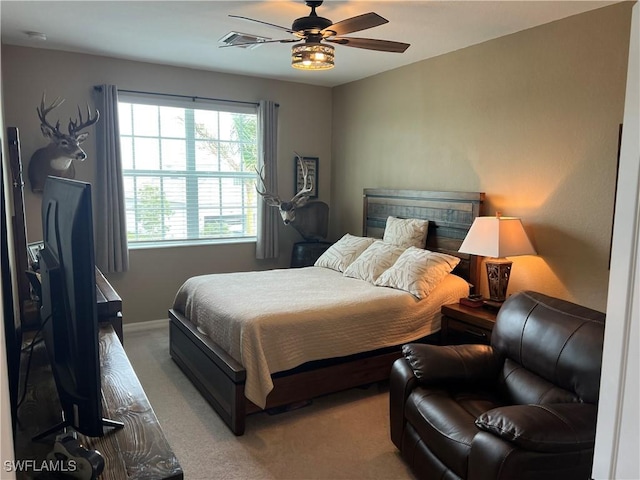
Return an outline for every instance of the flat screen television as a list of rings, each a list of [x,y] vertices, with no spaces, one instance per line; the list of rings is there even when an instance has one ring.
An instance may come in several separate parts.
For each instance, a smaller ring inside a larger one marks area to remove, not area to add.
[[[2,305],[2,313],[4,317],[4,337],[7,361],[6,365],[9,384],[9,401],[11,409],[12,431],[15,436],[16,429],[18,385],[19,386],[20,351],[22,338],[20,316],[15,314],[13,299],[13,278],[10,266],[9,243],[9,237],[10,233],[7,227],[7,211],[5,200],[4,182],[0,180],[0,276],[2,288],[0,293]],[[4,178],[4,166],[0,160],[0,178]],[[0,345],[0,361],[3,353]]]
[[[104,436],[104,427],[122,427],[122,423],[103,418],[99,350],[99,326],[97,312],[91,190],[90,183],[48,176],[42,196],[42,222],[44,247],[41,251],[40,268],[42,288],[41,322],[43,335],[58,393],[63,415],[62,422],[36,437],[41,438],[69,426],[90,437]]]

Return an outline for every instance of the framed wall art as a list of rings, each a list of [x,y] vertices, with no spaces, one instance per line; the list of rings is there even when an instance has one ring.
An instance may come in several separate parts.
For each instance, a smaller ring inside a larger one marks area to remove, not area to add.
[[[312,186],[312,190],[309,196],[311,198],[318,198],[318,157],[302,157],[302,161],[307,168],[308,173],[307,184]],[[294,187],[294,192],[297,193],[303,188],[304,184],[303,174],[297,157],[294,157],[294,170],[295,174],[294,179],[295,180]]]

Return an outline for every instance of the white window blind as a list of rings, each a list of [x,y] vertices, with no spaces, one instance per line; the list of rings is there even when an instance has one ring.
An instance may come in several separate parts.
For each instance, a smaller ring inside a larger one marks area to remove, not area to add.
[[[256,237],[257,194],[255,189],[257,157],[257,107],[234,104],[230,106],[211,102],[176,100],[170,98],[135,95],[119,95],[120,140],[122,153],[126,206],[128,240],[131,245],[205,242],[210,240]]]

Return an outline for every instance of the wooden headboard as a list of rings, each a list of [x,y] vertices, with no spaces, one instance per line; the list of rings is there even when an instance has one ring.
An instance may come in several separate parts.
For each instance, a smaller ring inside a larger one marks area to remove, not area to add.
[[[364,189],[363,224],[363,235],[382,239],[387,217],[392,216],[399,218],[415,218],[429,220],[426,249],[457,256],[462,260],[453,272],[464,278],[473,285],[479,286],[479,258],[475,256],[459,253],[458,250],[475,218],[483,214],[484,193],[476,192],[447,192],[385,189]]]

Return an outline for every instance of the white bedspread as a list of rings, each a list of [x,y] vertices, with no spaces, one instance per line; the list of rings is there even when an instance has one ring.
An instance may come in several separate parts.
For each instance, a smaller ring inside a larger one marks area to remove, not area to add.
[[[438,331],[440,327],[440,306],[457,300],[468,293],[468,285],[463,279],[450,274],[426,299],[420,300],[408,293],[390,288],[374,286],[366,281],[345,277],[341,273],[320,267],[204,275],[188,279],[177,293],[173,306],[241,364],[246,370],[245,397],[263,409],[267,396],[274,386],[270,374],[290,369],[309,361],[343,356],[409,342]]]

